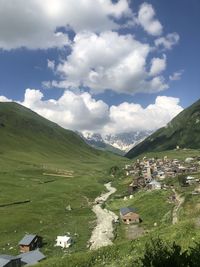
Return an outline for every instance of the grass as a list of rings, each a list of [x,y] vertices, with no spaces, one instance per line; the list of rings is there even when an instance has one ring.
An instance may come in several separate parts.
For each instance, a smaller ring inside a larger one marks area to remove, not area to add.
[[[46,256],[50,257],[63,255],[63,251],[59,248],[54,247],[56,236],[65,234],[69,232],[74,241],[73,246],[69,249],[69,253],[86,250],[86,246],[95,223],[95,216],[91,210],[91,203],[104,189],[103,183],[111,179],[109,171],[112,166],[123,164],[124,159],[109,153],[96,150],[85,144],[82,139],[72,132],[65,130],[57,125],[41,117],[35,113],[15,103],[0,103],[0,121],[2,126],[0,128],[0,205],[9,204],[20,201],[31,200],[29,202],[22,204],[0,207],[1,220],[0,225],[0,252],[14,255],[19,254],[18,243],[26,233],[35,233],[41,235],[44,239],[45,244],[42,250]],[[60,177],[55,174],[69,171],[73,173],[73,177]],[[43,173],[51,173],[56,175],[49,176],[43,175]],[[69,211],[66,208],[69,204],[73,210]]]
[[[158,152],[148,152],[144,153],[136,158],[142,158],[146,156],[148,158],[162,158],[167,155],[168,158],[170,159],[174,159],[183,160],[187,158],[188,157],[195,157],[200,155],[200,150],[198,149],[181,149],[177,150],[169,150]],[[135,157],[134,161],[136,159]]]

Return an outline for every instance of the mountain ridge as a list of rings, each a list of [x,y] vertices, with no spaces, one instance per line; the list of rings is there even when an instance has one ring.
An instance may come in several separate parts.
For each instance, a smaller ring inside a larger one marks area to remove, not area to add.
[[[129,151],[125,156],[131,159],[138,156],[143,153],[148,152],[156,152],[160,151],[176,149],[178,147],[183,148],[188,148],[195,149],[200,148],[200,99],[181,112],[170,122],[164,127],[159,129],[154,133],[148,137],[142,142]]]
[[[79,133],[79,134],[87,143],[95,147],[96,148],[111,151],[118,154],[123,155],[134,146],[141,142],[146,137],[152,132],[148,131],[135,131],[137,132],[132,132],[115,134],[111,134],[103,135],[99,133],[89,133],[91,132]]]

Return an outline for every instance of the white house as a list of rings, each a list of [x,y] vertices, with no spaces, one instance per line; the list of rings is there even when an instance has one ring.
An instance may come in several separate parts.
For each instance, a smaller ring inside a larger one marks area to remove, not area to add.
[[[72,244],[72,240],[71,237],[64,235],[66,236],[57,236],[56,243],[55,247],[56,246],[59,246],[63,248],[67,248]]]
[[[154,189],[157,190],[161,189],[161,184],[155,180],[153,180],[148,184],[148,188],[154,190]]]

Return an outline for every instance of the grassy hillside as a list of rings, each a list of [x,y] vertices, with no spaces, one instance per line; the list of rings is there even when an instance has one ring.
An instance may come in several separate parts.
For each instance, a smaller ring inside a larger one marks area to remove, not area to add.
[[[44,161],[43,162],[56,161],[56,158],[63,159],[66,163],[66,158],[71,163],[76,163],[76,161],[86,162],[90,159],[95,161],[102,156],[102,153],[90,147],[77,135],[71,131],[66,130],[36,114],[30,110],[15,103],[0,103],[0,151],[1,155],[8,155],[12,158],[16,158],[16,156],[20,156],[20,159],[32,160],[40,162],[41,157]],[[111,157],[108,153],[103,156]]]
[[[130,177],[121,177],[121,179],[113,182],[113,184],[118,190],[110,199],[106,204],[106,208],[110,209],[119,215],[119,208],[126,206],[135,207],[141,216],[143,222],[139,225],[139,229],[143,228],[143,236],[131,239],[131,235],[135,236],[135,232],[139,230],[130,224],[129,226],[119,223],[116,227],[116,236],[113,247],[112,245],[94,252],[80,253],[62,256],[63,258],[54,257],[45,261],[38,265],[38,267],[49,267],[53,266],[58,267],[99,267],[103,266],[110,267],[144,267],[141,262],[141,257],[143,257],[146,243],[150,242],[150,240],[158,237],[170,244],[172,244],[174,241],[181,246],[183,251],[195,246],[196,243],[200,243],[200,225],[199,221],[200,215],[200,195],[193,195],[192,192],[197,185],[193,185],[189,187],[181,187],[177,178],[166,179],[164,182],[168,184],[173,184],[176,191],[185,199],[178,211],[178,224],[172,225],[172,212],[176,204],[168,201],[168,199],[173,193],[171,189],[154,191],[148,191],[142,190],[134,194],[134,198],[123,200],[127,193],[127,187],[131,180]],[[147,156],[162,156],[166,155],[170,158],[177,158],[184,159],[193,155],[199,155],[200,151],[191,150],[178,155],[176,151],[169,151],[147,154]],[[200,266],[199,258],[196,265],[185,265],[188,266]],[[164,266],[162,265],[150,265],[153,266]],[[199,177],[200,173],[194,176]],[[167,266],[174,266],[172,265],[164,265]]]
[[[0,212],[1,216],[0,225],[0,253],[19,254],[18,243],[25,233],[35,233],[41,235],[44,239],[45,245],[42,251],[49,257],[63,255],[62,249],[54,248],[56,236],[65,234],[69,231],[75,242],[70,252],[86,250],[86,246],[95,223],[95,216],[91,210],[92,201],[104,188],[103,183],[110,179],[109,174],[110,167],[114,165],[119,165],[123,162],[123,158],[116,156],[112,154],[96,150],[85,144],[81,138],[72,132],[64,129],[53,123],[43,118],[30,110],[15,103],[0,103]],[[70,204],[71,210],[68,209]]]
[[[132,158],[137,156],[145,152],[145,153],[149,152],[158,151],[170,150],[174,149],[178,146],[181,148],[185,148],[196,149],[200,148],[200,100],[191,106],[183,111],[177,116],[165,127],[160,129],[146,139],[131,150],[125,155],[129,158]]]

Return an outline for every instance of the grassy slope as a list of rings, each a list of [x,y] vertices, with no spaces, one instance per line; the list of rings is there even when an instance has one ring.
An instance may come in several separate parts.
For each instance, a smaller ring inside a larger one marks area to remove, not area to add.
[[[86,244],[90,236],[94,223],[95,217],[91,210],[90,203],[104,188],[102,183],[108,179],[108,171],[111,166],[115,164],[119,164],[123,159],[108,153],[95,150],[84,143],[81,138],[72,132],[65,130],[53,123],[46,120],[35,113],[15,103],[0,103],[0,205],[19,201],[30,200],[30,203],[0,207],[1,216],[0,229],[0,249],[1,253],[18,254],[17,244],[26,232],[31,233],[37,233],[44,237],[46,244],[43,249],[44,253],[49,256],[63,255],[62,251],[54,246],[56,236],[60,234],[71,233],[75,241],[71,251],[86,250]],[[43,175],[44,172],[56,174],[58,170],[65,171],[74,171],[74,177],[68,177],[47,176]],[[73,210],[67,212],[66,208],[69,204]]]
[[[129,158],[133,158],[145,152],[160,151],[175,149],[178,144],[182,148],[186,148],[195,149],[200,148],[200,100],[191,106],[183,111],[177,116],[165,127],[160,129],[146,139],[131,150],[125,155]]]
[[[75,266],[80,267],[98,267],[102,266],[113,267],[134,267],[141,266],[137,259],[143,255],[145,244],[153,237],[159,237],[171,243],[171,242],[175,241],[185,249],[200,241],[200,224],[199,220],[200,216],[200,196],[190,194],[194,190],[194,186],[188,187],[179,187],[178,179],[174,179],[167,181],[170,185],[173,183],[177,191],[185,197],[185,201],[178,214],[179,216],[179,221],[177,225],[172,225],[172,211],[174,204],[167,203],[167,197],[171,195],[172,191],[170,189],[166,191],[158,191],[148,192],[142,191],[135,194],[133,199],[123,200],[123,196],[127,195],[127,186],[130,182],[130,178],[124,178],[114,182],[114,184],[118,190],[116,194],[107,202],[106,206],[110,209],[119,214],[119,208],[125,206],[132,206],[137,208],[143,220],[141,227],[142,227],[149,232],[142,237],[132,241],[128,241],[125,234],[126,227],[123,223],[119,225],[116,230],[116,234],[115,245],[101,249],[96,252],[78,253],[62,259],[58,258],[53,258],[42,263],[38,266],[44,267],[42,266],[48,267],[52,266],[59,267],[71,267]],[[191,150],[183,151],[169,151],[147,154],[147,156],[156,156],[161,157],[166,155],[170,158],[178,158],[182,159],[196,155],[200,155],[200,151]],[[157,227],[153,226],[154,222],[157,222]]]

